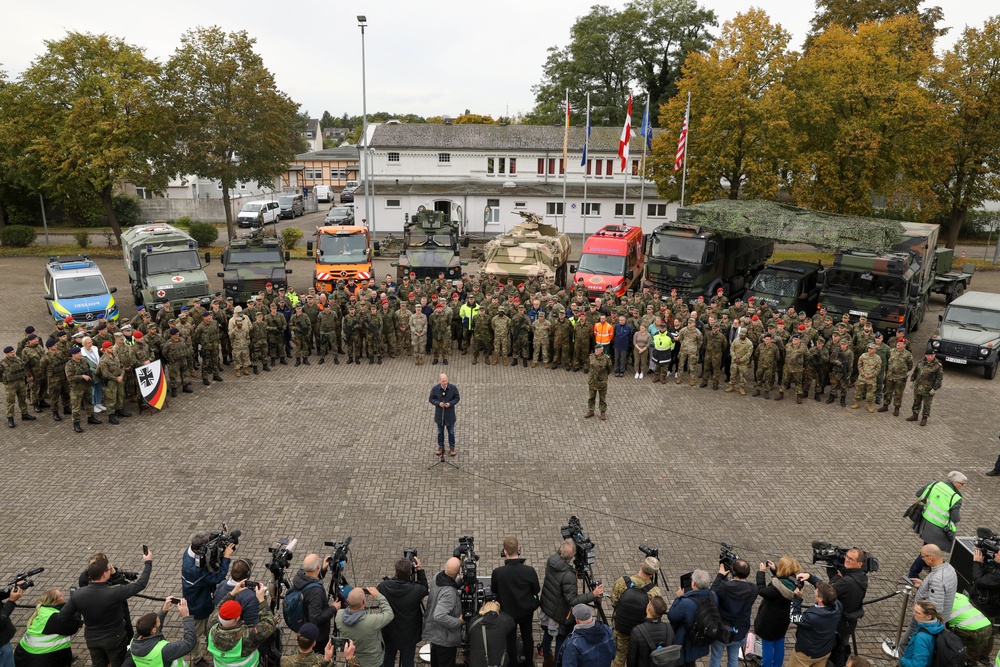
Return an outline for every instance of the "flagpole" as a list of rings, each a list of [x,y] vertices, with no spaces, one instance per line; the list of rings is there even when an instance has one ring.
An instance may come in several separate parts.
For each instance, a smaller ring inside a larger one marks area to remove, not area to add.
[[[627,114],[626,122],[620,142],[619,152],[623,162],[622,167],[625,177],[623,187],[623,196],[621,221],[623,228],[625,225],[628,177],[630,170],[630,166],[628,162],[629,150],[631,139],[631,121],[632,97],[630,93],[628,101]]]
[[[685,200],[686,174],[688,159],[688,152],[690,141],[690,115],[691,93],[689,90],[685,118],[685,124],[687,128],[687,135],[684,149],[682,179],[682,189],[680,207],[683,208]]]
[[[581,213],[582,213],[582,221],[583,227],[582,232],[584,237],[586,237],[586,230],[587,208],[588,203],[587,198],[588,174],[589,176],[588,161],[588,150],[590,123],[590,95],[588,90],[587,97],[587,110],[585,134],[585,144],[582,159],[582,165],[584,173],[583,201]]]
[[[641,135],[643,138],[643,151],[641,160],[639,177],[640,181],[640,201],[639,224],[641,229],[643,225],[644,215],[644,174],[647,146],[650,140],[647,134],[651,134],[651,124],[649,120],[649,95],[647,91],[646,111],[644,115]]]
[[[561,231],[566,232],[566,222],[568,214],[567,207],[567,179],[569,166],[568,163],[568,140],[570,117],[569,89],[567,86],[566,93],[566,124],[564,136],[563,165],[563,184],[562,201],[563,205],[562,227]]]

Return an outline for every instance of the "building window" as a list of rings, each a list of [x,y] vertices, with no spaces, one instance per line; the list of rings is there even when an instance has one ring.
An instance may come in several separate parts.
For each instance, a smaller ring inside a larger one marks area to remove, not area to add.
[[[516,175],[516,158],[510,156],[509,161],[509,175]]]
[[[338,181],[341,180],[345,180],[347,175],[347,169],[336,169],[330,168],[330,179]]]
[[[500,221],[500,199],[487,199],[488,212],[485,217],[485,222],[489,224],[498,224]]]
[[[559,174],[562,175],[565,173],[565,162],[561,157],[559,160]]]
[[[537,163],[537,175],[544,175],[545,171],[545,158],[538,158]]]
[[[387,161],[390,163],[400,163],[400,152],[387,152]]]
[[[322,168],[307,168],[304,170],[305,174],[305,179],[310,180],[323,180],[323,172]]]
[[[632,164],[631,175],[634,176],[638,176],[639,172],[639,160],[632,160]]]
[[[153,192],[147,188],[141,187],[135,187],[136,197],[140,199],[153,199]]]
[[[624,204],[625,217],[635,217],[635,204],[631,203]],[[622,204],[618,202],[615,206],[615,217],[622,217]]]
[[[489,157],[487,160],[487,174],[492,176],[495,172],[495,158]]]
[[[610,160],[606,160],[606,175],[610,177],[611,176],[613,175],[613,168],[614,160],[608,159]]]
[[[667,204],[654,204],[652,203],[647,205],[647,215],[650,217],[666,217],[667,213]]]
[[[600,216],[600,203],[587,202],[583,204],[583,214],[586,216]]]
[[[560,216],[564,214],[563,203],[561,202],[547,202],[546,207],[546,214],[551,215]]]
[[[445,153],[443,152],[438,154],[438,160],[439,164],[450,164],[451,158],[450,153]]]
[[[386,199],[385,206],[387,208],[392,208],[396,209],[401,208],[401,199]]]
[[[603,161],[599,160],[596,160],[596,176],[600,177],[602,174]]]
[[[239,185],[239,189],[242,191],[246,191],[247,187],[245,183],[240,183]]]
[[[515,202],[514,204],[514,208],[517,209],[525,209],[526,207],[526,202],[520,201],[522,202]]]
[[[548,161],[548,174],[550,175],[554,175],[555,173],[555,159],[551,157]]]
[[[587,159],[586,164],[586,175],[591,175],[592,171],[592,160]]]
[[[503,175],[507,174],[507,168],[509,163],[510,174],[516,174],[516,158],[498,157],[487,157],[487,175],[494,175],[496,174]]]

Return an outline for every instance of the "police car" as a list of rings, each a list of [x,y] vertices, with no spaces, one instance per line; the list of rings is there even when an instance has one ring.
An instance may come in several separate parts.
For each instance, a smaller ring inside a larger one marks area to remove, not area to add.
[[[113,287],[109,289],[99,267],[84,254],[83,256],[62,258],[50,257],[46,267],[44,279],[44,297],[47,302],[49,311],[55,320],[62,320],[71,315],[75,321],[83,323],[88,327],[96,325],[99,318],[103,317],[108,320],[118,320],[119,311],[113,296],[117,289]]]

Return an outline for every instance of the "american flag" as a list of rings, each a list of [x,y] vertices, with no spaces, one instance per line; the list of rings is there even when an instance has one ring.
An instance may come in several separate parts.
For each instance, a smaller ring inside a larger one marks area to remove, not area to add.
[[[687,106],[679,138],[674,167],[674,171],[678,171],[682,168],[686,153],[686,146],[688,130],[690,107],[690,101],[688,101],[688,106]]]

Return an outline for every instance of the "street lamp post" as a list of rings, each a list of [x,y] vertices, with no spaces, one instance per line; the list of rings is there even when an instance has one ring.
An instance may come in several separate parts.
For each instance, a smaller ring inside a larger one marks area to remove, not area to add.
[[[365,44],[364,37],[367,24],[367,20],[365,15],[358,15],[357,18],[359,27],[361,28],[362,46],[363,119],[363,149],[361,153],[363,171],[365,206],[365,219],[369,222],[372,235],[375,235],[374,221],[371,217],[371,206],[369,202],[369,188],[368,149],[368,133],[366,99],[366,77]]]

